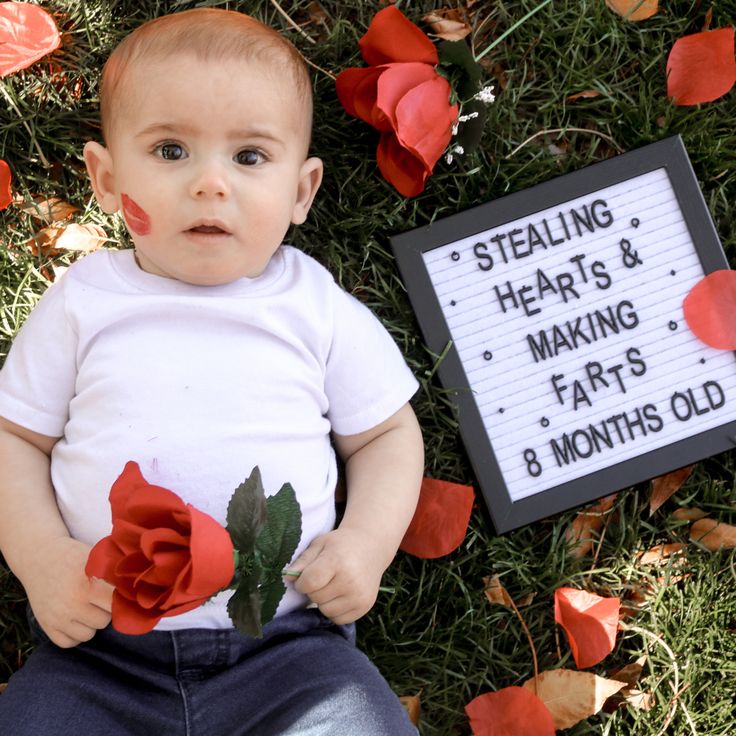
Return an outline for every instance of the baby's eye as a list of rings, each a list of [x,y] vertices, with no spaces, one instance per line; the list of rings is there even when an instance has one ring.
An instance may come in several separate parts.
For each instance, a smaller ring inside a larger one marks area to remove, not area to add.
[[[236,163],[246,166],[252,166],[260,163],[263,159],[262,153],[254,149],[245,149],[238,152],[235,157]]]
[[[174,143],[165,143],[156,147],[155,151],[159,156],[165,160],[170,160],[174,161],[186,158],[186,153],[181,145]]]

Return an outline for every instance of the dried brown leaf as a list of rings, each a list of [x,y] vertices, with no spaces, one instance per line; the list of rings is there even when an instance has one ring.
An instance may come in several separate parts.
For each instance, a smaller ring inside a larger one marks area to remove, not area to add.
[[[502,605],[512,609],[514,608],[512,600],[506,589],[500,582],[500,578],[497,574],[490,577],[484,577],[483,580],[485,587],[484,592],[490,603],[495,604]]]
[[[553,716],[555,729],[565,729],[600,711],[607,699],[624,687],[626,683],[600,677],[592,673],[563,669],[559,669],[545,672],[526,681],[523,685],[543,701]]]
[[[594,98],[599,96],[602,94],[597,90],[588,89],[590,90],[586,90],[572,94],[565,98],[566,102],[574,101],[578,99],[583,99]]]
[[[413,696],[403,696],[399,698],[400,701],[406,710],[410,720],[416,726],[418,725],[421,715],[421,704],[419,695],[415,695]]]
[[[703,545],[708,549],[712,551],[716,551],[721,548],[731,549],[736,547],[736,527],[728,524],[722,523],[710,518],[703,518],[693,523],[690,529],[690,539]]]
[[[44,198],[42,197],[34,197],[31,201],[24,199],[21,195],[17,195],[14,199],[14,204],[22,211],[43,222],[49,224],[66,220],[73,216],[77,212],[79,212],[79,208],[57,197]]]
[[[451,41],[458,41],[463,39],[471,33],[471,28],[457,9],[451,8],[443,8],[430,12],[421,19],[430,26],[430,32],[434,35],[444,40]]]
[[[658,12],[658,0],[606,0],[606,5],[615,12],[626,19],[633,21],[640,21],[651,17]]]
[[[667,564],[670,558],[676,557],[685,562],[681,556],[685,547],[684,543],[670,543],[668,544],[660,544],[653,547],[647,551],[637,553],[637,562],[641,565],[650,565],[655,564],[660,565]]]
[[[575,558],[580,558],[590,553],[597,538],[597,533],[603,525],[604,516],[613,506],[617,494],[612,494],[603,498],[577,515],[566,532],[566,538],[570,546],[570,552]]]
[[[326,24],[329,16],[322,4],[316,0],[311,0],[308,5],[307,9],[310,19],[313,23]]]
[[[609,673],[609,678],[625,683],[628,687],[632,688],[637,685],[647,659],[646,655],[642,655],[635,661],[623,667],[616,669]]]
[[[675,492],[679,490],[690,475],[695,466],[690,465],[653,479],[651,484],[650,503],[650,516],[667,501]]]
[[[72,224],[65,226],[56,224],[45,228],[37,233],[27,244],[31,251],[36,255],[53,256],[65,251],[78,251],[87,252],[95,250],[103,245],[107,240],[107,235],[102,227],[92,224],[84,225]]]
[[[708,516],[708,512],[706,512],[701,509],[694,507],[690,508],[680,508],[674,511],[671,515],[672,518],[681,521],[696,521],[705,517]]]

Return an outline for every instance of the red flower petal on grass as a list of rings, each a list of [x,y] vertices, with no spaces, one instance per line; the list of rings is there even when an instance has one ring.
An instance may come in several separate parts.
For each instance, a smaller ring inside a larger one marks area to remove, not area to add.
[[[736,272],[731,270],[720,270],[708,274],[691,289],[683,303],[683,309],[686,322],[696,337],[711,347],[726,350],[736,350]]]
[[[667,93],[677,105],[692,105],[714,100],[726,94],[736,82],[736,60],[734,56],[734,27],[711,30],[682,37],[676,41],[670,52],[667,63]]]
[[[406,18],[394,5],[390,5],[375,15],[363,37],[359,41],[362,56],[369,65],[377,65],[395,62],[422,62],[436,66],[439,62],[437,50],[432,42],[420,28]]]
[[[377,149],[376,160],[380,171],[384,178],[401,194],[406,197],[414,197],[422,192],[427,178],[431,173],[431,169],[427,168],[423,161],[403,146],[393,132],[382,133]]]
[[[606,598],[581,590],[565,587],[555,590],[555,621],[562,626],[566,633],[577,667],[581,669],[593,666],[604,659],[614,649],[619,619],[620,598]]]
[[[400,545],[402,551],[424,559],[433,559],[450,553],[460,545],[466,534],[474,499],[473,487],[424,477],[418,505],[411,523]]]
[[[465,711],[469,718],[473,736],[554,736],[555,731],[553,718],[545,704],[530,690],[520,687],[512,686],[501,690],[480,695],[465,706]]]
[[[0,210],[5,209],[12,202],[11,181],[11,174],[9,166],[4,160],[0,159]]]
[[[39,6],[30,3],[12,2],[1,2],[0,7],[0,77],[4,77],[25,68],[60,46],[60,34],[51,16]]]

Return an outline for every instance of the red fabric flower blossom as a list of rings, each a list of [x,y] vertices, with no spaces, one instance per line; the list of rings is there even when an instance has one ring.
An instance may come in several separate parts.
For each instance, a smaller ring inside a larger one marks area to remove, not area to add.
[[[214,594],[231,583],[234,573],[234,547],[226,529],[208,515],[185,503],[174,493],[164,488],[149,484],[143,477],[137,463],[129,461],[109,492],[112,511],[112,533],[98,542],[91,550],[86,567],[87,575],[103,579],[114,586],[112,606],[112,624],[117,631],[127,634],[142,634],[151,631],[161,618],[180,614],[198,607]]]
[[[436,49],[427,36],[392,5],[377,13],[359,44],[363,58],[372,66],[365,68],[350,68],[339,74],[336,81],[338,98],[348,113],[368,123],[381,132],[376,161],[382,174],[403,196],[415,196],[422,192],[427,178],[450,142],[453,124],[458,116],[458,106],[450,102],[452,90],[447,80],[435,71],[439,60]]]
[[[6,209],[12,201],[11,180],[11,174],[9,166],[4,160],[0,159],[0,210]]]

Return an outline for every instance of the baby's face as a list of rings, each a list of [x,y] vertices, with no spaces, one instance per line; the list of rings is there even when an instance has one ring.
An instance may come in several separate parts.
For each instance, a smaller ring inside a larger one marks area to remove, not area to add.
[[[122,212],[135,243],[139,265],[148,272],[196,284],[213,285],[259,275],[281,243],[290,223],[304,221],[321,176],[321,161],[306,158],[307,113],[288,76],[257,62],[234,61],[204,62],[184,53],[173,58],[131,69],[122,85],[121,99],[117,101],[108,150],[111,156],[114,203]]]

